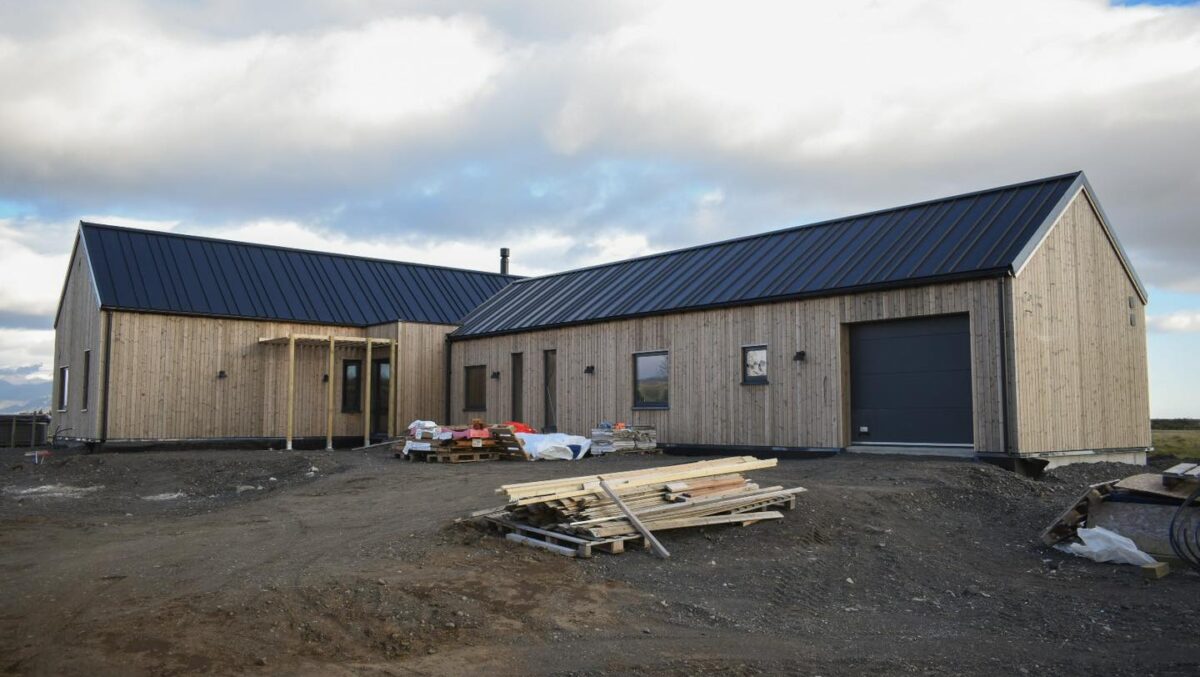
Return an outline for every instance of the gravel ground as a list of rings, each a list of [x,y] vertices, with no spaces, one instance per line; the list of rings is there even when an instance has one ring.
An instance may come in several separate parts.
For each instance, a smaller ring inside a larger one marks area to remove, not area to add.
[[[454,522],[472,510],[497,505],[499,484],[688,462],[671,456],[629,456],[556,463],[409,464],[381,452],[190,451],[56,456],[34,467],[17,453],[0,451],[0,672],[7,674],[396,674],[812,674],[1197,674],[1200,650],[1189,622],[1200,609],[1200,576],[1180,572],[1151,583],[1133,567],[1096,564],[1040,546],[1036,534],[1089,484],[1135,473],[1131,466],[1095,465],[1060,468],[1035,481],[975,462],[874,456],[792,461],[750,475],[757,480],[809,489],[783,520],[746,527],[714,527],[664,533],[669,561],[638,551],[573,560],[519,546]]]

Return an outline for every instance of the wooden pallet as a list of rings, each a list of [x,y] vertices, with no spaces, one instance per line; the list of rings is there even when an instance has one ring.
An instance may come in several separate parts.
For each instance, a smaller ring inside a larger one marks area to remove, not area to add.
[[[1078,528],[1084,524],[1089,510],[1100,502],[1113,491],[1118,481],[1114,480],[1093,485],[1069,507],[1053,522],[1040,533],[1040,540],[1046,545],[1050,546],[1074,536]]]
[[[1162,482],[1164,487],[1171,488],[1182,482],[1191,481],[1191,482],[1200,481],[1200,464],[1194,463],[1180,463],[1162,472]]]
[[[422,460],[426,462],[447,463],[461,463],[500,460],[500,455],[493,451],[484,450],[482,451],[452,450],[454,451],[434,452],[425,452]]]
[[[481,523],[491,529],[503,534],[515,533],[523,537],[520,542],[537,548],[539,543],[547,545],[546,549],[566,555],[568,550],[573,552],[568,556],[590,558],[594,550],[611,554],[619,554],[625,551],[627,544],[631,546],[641,543],[643,547],[648,547],[641,535],[634,535],[597,539],[593,539],[539,528],[505,519],[495,515],[487,515],[482,518]]]
[[[524,443],[516,435],[511,427],[507,426],[496,426],[488,428],[497,451],[509,458],[516,459],[533,460],[524,447]]]

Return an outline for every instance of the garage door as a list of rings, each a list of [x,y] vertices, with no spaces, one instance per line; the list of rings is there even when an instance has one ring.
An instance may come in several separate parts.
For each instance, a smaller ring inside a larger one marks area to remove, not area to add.
[[[971,388],[969,318],[966,314],[851,325],[850,332],[852,438],[856,444],[888,444],[971,445],[973,440]]]

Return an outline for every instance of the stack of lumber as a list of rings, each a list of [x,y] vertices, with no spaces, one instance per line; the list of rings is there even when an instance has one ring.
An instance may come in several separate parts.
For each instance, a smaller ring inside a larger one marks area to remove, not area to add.
[[[657,451],[657,434],[655,426],[631,426],[627,428],[617,430],[605,428],[593,429],[591,434],[592,446],[591,454],[596,455],[608,453],[644,453]]]
[[[456,439],[432,439],[429,433],[416,437],[408,437],[405,442],[394,447],[396,458],[407,456],[408,460],[447,463],[459,463],[498,460],[533,460],[525,450],[523,444],[509,426],[493,426],[488,428],[490,437],[484,438]],[[444,432],[457,428],[443,427]]]
[[[782,518],[782,514],[769,508],[793,508],[796,495],[805,489],[763,486],[747,479],[742,473],[777,465],[777,459],[758,460],[752,457],[734,457],[639,470],[507,485],[498,488],[510,501],[503,508],[477,513],[490,526],[519,535],[522,542],[568,554],[587,556],[592,548],[641,538],[664,557],[666,553],[651,532],[720,524],[746,524]],[[600,547],[611,552],[621,552],[624,547]]]

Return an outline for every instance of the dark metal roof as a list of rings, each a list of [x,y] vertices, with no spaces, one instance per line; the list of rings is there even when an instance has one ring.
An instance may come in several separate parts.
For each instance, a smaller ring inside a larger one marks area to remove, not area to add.
[[[102,307],[138,311],[363,326],[399,320],[456,325],[474,308],[518,277],[490,273],[316,252],[80,222],[80,234],[90,262]]]
[[[1026,245],[1043,236],[1050,217],[1062,209],[1083,182],[1082,172],[1069,174],[803,226],[519,281],[505,288],[469,315],[451,337],[490,335],[669,312],[852,292],[876,288],[1011,274],[1019,257],[1030,254]]]

